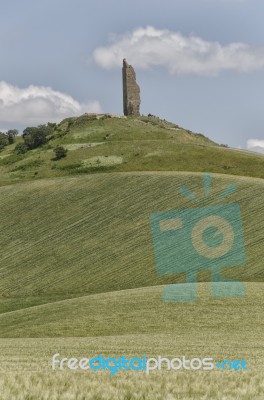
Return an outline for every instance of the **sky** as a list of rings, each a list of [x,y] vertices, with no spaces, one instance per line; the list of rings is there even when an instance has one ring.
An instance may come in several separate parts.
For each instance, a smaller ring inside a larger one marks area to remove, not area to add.
[[[54,121],[58,122],[63,118],[88,112],[123,113],[122,81],[122,59],[133,65],[141,91],[141,113],[145,115],[149,113],[159,116],[195,132],[202,133],[219,143],[264,153],[264,115],[263,111],[264,75],[264,2],[256,0],[134,0],[0,0],[0,131],[17,128],[21,133],[25,127]]]

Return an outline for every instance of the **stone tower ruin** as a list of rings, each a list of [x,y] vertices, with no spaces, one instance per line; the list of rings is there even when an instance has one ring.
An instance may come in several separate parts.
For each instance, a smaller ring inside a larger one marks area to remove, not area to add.
[[[122,71],[123,77],[123,100],[124,116],[140,116],[140,90],[139,86],[136,81],[136,75],[133,67],[126,62],[126,59],[123,60],[123,67]]]

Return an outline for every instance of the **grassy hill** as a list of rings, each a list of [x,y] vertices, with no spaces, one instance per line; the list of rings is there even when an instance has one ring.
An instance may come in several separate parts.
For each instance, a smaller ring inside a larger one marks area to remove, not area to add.
[[[162,303],[162,290],[164,286],[147,287],[79,297],[4,313],[0,315],[0,322],[2,326],[1,337],[24,337],[29,338],[40,337],[100,337],[125,335],[162,334],[174,334],[178,336],[186,334],[199,337],[204,340],[220,339],[228,331],[229,335],[239,337],[238,333],[239,329],[247,336],[249,341],[254,340],[257,346],[261,341],[264,325],[263,321],[257,324],[252,332],[252,328],[264,305],[264,299],[262,293],[262,283],[246,283],[247,295],[241,299],[211,299],[210,283],[198,283],[199,300],[189,304]],[[196,320],[203,328],[199,334],[196,330]],[[225,323],[219,324],[224,321],[224,314],[229,316]]]
[[[67,176],[71,174],[82,174],[104,172],[157,171],[182,171],[209,172],[264,178],[264,156],[260,154],[227,148],[213,142],[201,134],[195,134],[172,123],[152,117],[125,118],[115,117],[106,114],[98,116],[86,114],[80,117],[69,118],[58,124],[49,142],[41,148],[29,151],[24,155],[13,155],[15,144],[7,147],[0,153],[0,185],[44,178]],[[57,145],[61,145],[68,149],[68,156],[64,159],[55,162],[53,150]],[[18,137],[16,143],[23,140]]]
[[[185,281],[185,274],[158,275],[156,270],[150,224],[150,215],[154,212],[189,208],[195,205],[180,194],[180,186],[187,185],[199,198],[204,199],[202,174],[150,172],[148,173],[122,173],[82,175],[77,177],[52,179],[7,186],[0,188],[1,209],[0,216],[2,228],[0,232],[1,242],[0,254],[2,262],[0,273],[0,291],[5,298],[13,297],[28,298],[28,296],[56,296],[60,299],[75,296]],[[264,227],[263,201],[264,193],[263,180],[257,179],[228,177],[224,175],[213,176],[211,195],[207,204],[226,204],[238,202],[241,208],[244,228],[245,242],[248,262],[245,266],[226,268],[226,276],[245,281],[264,281],[262,235]],[[235,181],[239,190],[230,197],[224,200],[215,199],[228,185]],[[200,273],[199,280],[211,280],[210,274],[206,271]]]
[[[0,258],[0,369],[5,372],[0,380],[1,399],[44,399],[75,399],[162,400],[263,399],[263,294],[264,270],[263,266],[264,238],[264,159],[262,155],[225,148],[204,137],[157,118],[150,117],[130,118],[85,115],[78,118],[67,119],[58,124],[49,144],[20,156],[13,154],[14,146],[23,138],[17,138],[16,143],[5,148],[0,155]],[[224,278],[246,282],[246,296],[240,299],[213,299],[210,294],[210,270],[199,271],[198,298],[195,303],[162,303],[163,285],[186,282],[186,273],[158,275],[154,255],[150,219],[151,213],[176,210],[231,203],[240,204],[247,262],[242,266],[231,265],[223,269]],[[178,356],[247,359],[251,368],[248,374],[238,374],[235,380],[232,371],[190,374],[184,371],[170,374],[156,373],[151,377],[120,374],[113,378],[101,373],[100,377],[80,373],[72,374],[62,371],[55,375],[50,369],[50,358],[58,351],[69,357],[104,354],[108,356]],[[204,192],[202,172],[213,172],[211,191],[207,200]],[[62,145],[68,149],[67,157],[58,161],[53,160],[56,145]],[[182,195],[180,190],[184,185],[202,201],[200,206]],[[225,199],[216,199],[232,183],[238,189]]]

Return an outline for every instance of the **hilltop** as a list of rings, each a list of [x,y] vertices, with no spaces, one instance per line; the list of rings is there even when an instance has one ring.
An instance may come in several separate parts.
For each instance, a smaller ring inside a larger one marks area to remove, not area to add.
[[[38,148],[19,155],[13,153],[17,143],[22,142],[22,137],[17,137],[14,144],[5,148],[0,154],[0,186],[19,182],[44,178],[59,177],[77,174],[81,174],[105,172],[158,171],[189,171],[204,172],[208,171],[217,173],[264,178],[264,155],[227,148],[226,146],[215,143],[200,133],[194,133],[177,125],[153,116],[145,117],[125,117],[107,114],[85,114],[79,117],[67,118],[56,125],[46,144]],[[58,146],[62,146],[68,150],[67,156],[59,161],[54,159],[54,149]]]

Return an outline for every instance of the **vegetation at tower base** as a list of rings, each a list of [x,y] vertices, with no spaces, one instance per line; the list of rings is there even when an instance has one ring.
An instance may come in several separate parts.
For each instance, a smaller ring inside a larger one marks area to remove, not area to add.
[[[128,118],[106,114],[85,114],[79,117],[68,118],[53,126],[46,138],[46,142],[33,149],[28,149],[23,138],[18,136],[0,152],[0,258],[0,292],[1,400],[63,398],[69,397],[86,400],[121,398],[159,400],[166,398],[196,399],[194,393],[199,393],[204,399],[221,398],[250,400],[262,398],[263,384],[263,282],[264,278],[263,259],[264,205],[264,155],[223,147],[205,137],[153,116]],[[213,172],[211,205],[228,185],[235,183],[238,189],[231,197],[222,200],[220,204],[239,203],[241,211],[247,260],[245,265],[224,268],[223,275],[225,279],[236,279],[245,283],[246,297],[239,299],[213,299],[210,290],[210,271],[201,271],[198,275],[198,301],[194,303],[163,303],[161,294],[165,284],[186,282],[184,274],[158,275],[156,271],[149,218],[151,213],[193,207],[193,203],[180,195],[180,188],[186,184],[198,198],[203,198],[202,172]],[[51,357],[58,351],[62,357],[120,356],[177,357],[212,357],[216,360],[244,358],[249,362],[250,371],[242,376],[234,371],[199,373],[158,371],[149,377],[140,373],[121,374],[111,377],[107,374],[85,374],[50,370]],[[60,146],[67,151],[67,156],[54,161],[54,152]]]

